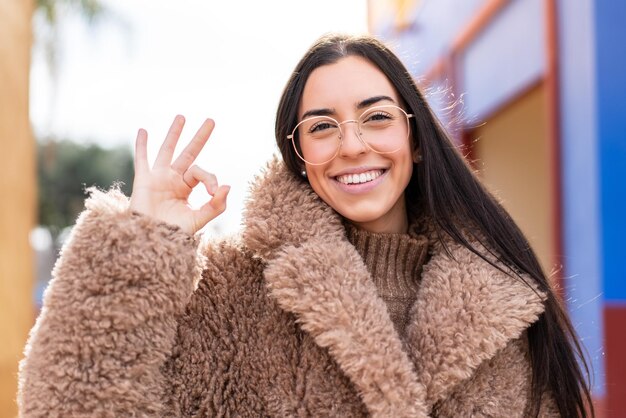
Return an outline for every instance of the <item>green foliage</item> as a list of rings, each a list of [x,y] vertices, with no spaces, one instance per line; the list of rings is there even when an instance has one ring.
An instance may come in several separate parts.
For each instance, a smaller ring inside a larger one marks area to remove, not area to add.
[[[104,9],[100,1],[98,0],[37,0],[36,6],[38,10],[42,10],[48,22],[53,25],[57,22],[58,12],[59,7],[66,6],[79,12],[83,16],[84,16],[90,21],[92,21],[103,13]]]
[[[72,12],[84,19],[90,24],[94,23],[107,15],[108,11],[102,4],[101,0],[36,0],[36,12],[44,17],[42,24],[35,25],[34,29],[36,42],[43,48],[48,67],[53,79],[56,80],[56,74],[58,69],[57,56],[57,49],[59,45],[58,32],[57,30],[60,23],[67,14],[67,12]],[[38,19],[34,19],[33,22],[38,22]]]
[[[55,236],[64,228],[74,223],[77,216],[84,207],[85,191],[87,187],[96,186],[102,189],[107,189],[121,181],[121,189],[125,194],[130,195],[133,176],[133,158],[130,150],[125,147],[106,149],[94,144],[83,145],[68,140],[38,143],[38,160],[39,224],[48,227]]]

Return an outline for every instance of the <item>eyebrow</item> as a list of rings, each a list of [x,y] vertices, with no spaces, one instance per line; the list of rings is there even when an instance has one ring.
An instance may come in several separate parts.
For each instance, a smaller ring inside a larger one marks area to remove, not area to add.
[[[356,105],[356,109],[361,109],[366,108],[372,105],[382,101],[388,101],[396,104],[395,100],[388,96],[384,95],[380,95],[378,96],[374,96],[363,100]],[[334,108],[322,108],[318,109],[314,109],[306,111],[302,116],[302,120],[314,116],[330,116],[335,115],[336,112]]]
[[[364,100],[358,103],[357,105],[357,109],[362,109],[368,107],[381,101],[389,101],[395,103],[397,103],[391,97],[384,95],[378,95],[380,96],[375,96]]]

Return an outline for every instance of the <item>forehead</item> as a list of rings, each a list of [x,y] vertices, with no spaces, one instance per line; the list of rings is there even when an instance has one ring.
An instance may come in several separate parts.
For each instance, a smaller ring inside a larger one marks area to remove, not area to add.
[[[339,114],[353,111],[358,103],[367,98],[383,95],[389,96],[399,103],[398,96],[392,84],[380,69],[364,58],[353,56],[348,56],[332,64],[320,66],[311,73],[305,85],[298,112],[299,116],[308,110],[325,108],[334,110]]]

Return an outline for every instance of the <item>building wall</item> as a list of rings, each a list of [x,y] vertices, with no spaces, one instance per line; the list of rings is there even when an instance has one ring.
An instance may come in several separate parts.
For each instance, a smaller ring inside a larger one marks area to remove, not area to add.
[[[626,50],[622,44],[626,36],[626,2],[610,0],[595,0],[593,14],[595,21],[596,84],[597,90],[596,115],[600,181],[601,237],[605,332],[606,362],[606,391],[608,395],[607,410],[624,416],[626,412],[626,364],[624,357],[626,349],[626,263],[624,239],[626,235],[626,137],[624,126],[626,119]]]
[[[594,395],[602,398],[606,396],[604,346],[603,336],[604,332],[603,318],[601,224],[600,208],[599,167],[596,110],[597,97],[595,51],[595,26],[593,9],[595,0],[581,0],[575,3],[568,0],[560,0],[558,4],[560,104],[562,187],[563,209],[562,217],[563,227],[563,245],[566,258],[564,275],[567,279],[568,307],[574,326],[583,340],[592,362],[594,377]]]
[[[547,144],[547,120],[546,102],[544,85],[540,83],[531,89],[504,106],[470,134],[476,140],[473,157],[479,161],[477,166],[481,178],[488,188],[501,202],[527,237],[533,249],[538,256],[544,270],[548,274],[557,267],[554,251],[553,220],[551,215],[554,203],[550,185],[552,174],[550,166],[551,158]]]
[[[464,96],[465,111],[468,116],[482,121],[492,112],[500,108],[519,93],[542,78],[546,71],[544,18],[542,0],[524,0],[522,1],[512,1],[498,13],[497,17],[476,36],[458,55],[458,65],[456,81]]]
[[[15,403],[17,367],[28,332],[33,322],[32,292],[33,278],[33,260],[28,236],[35,223],[35,157],[34,144],[29,122],[29,85],[31,34],[31,18],[33,11],[33,2],[29,0],[2,0],[0,4],[0,147],[3,157],[0,166],[0,243],[0,340],[0,418],[17,416]]]
[[[565,248],[568,256],[566,267],[567,276],[572,278],[570,288],[570,312],[594,362],[595,393],[606,399],[606,416],[623,416],[626,410],[626,363],[623,359],[626,352],[626,337],[624,332],[626,320],[626,269],[623,253],[623,237],[626,233],[626,188],[623,181],[626,176],[626,137],[623,126],[626,115],[626,107],[623,103],[626,92],[626,53],[614,40],[626,38],[626,3],[603,0],[582,0],[575,3],[560,0],[559,5],[561,98],[563,143],[563,179]]]
[[[435,61],[448,49],[467,20],[478,11],[485,0],[433,0],[409,1],[413,4],[414,10],[405,9],[401,21],[411,20],[412,24],[400,31],[398,27],[397,6],[398,0],[368,0],[370,31],[375,33],[380,37],[388,40],[412,74],[423,75],[428,69],[431,64]],[[429,22],[445,22],[445,24],[433,24]]]
[[[502,148],[507,132],[520,129],[532,136],[526,139],[533,150],[517,148],[520,144],[510,144],[523,162],[529,159],[527,151],[539,156],[538,139],[551,157],[542,167],[540,177],[553,184],[549,191],[541,190],[541,206],[553,212],[549,220],[535,218],[529,221],[543,229],[553,229],[550,237],[540,237],[541,244],[534,243],[546,270],[550,271],[550,252],[559,259],[561,282],[572,321],[591,363],[593,396],[600,406],[597,411],[602,418],[624,416],[626,409],[626,364],[623,360],[626,349],[626,265],[624,261],[622,237],[626,234],[626,137],[624,133],[626,85],[626,50],[620,41],[626,38],[626,3],[609,0],[477,0],[451,9],[448,0],[421,3],[414,12],[415,20],[407,30],[386,26],[383,20],[370,30],[397,50],[415,77],[426,87],[448,87],[447,104],[439,93],[431,103],[445,122],[455,121],[453,135],[458,138],[482,137],[469,155],[484,162],[484,180],[504,198],[505,204],[533,241],[542,234],[530,231],[523,218],[537,209],[522,207],[523,179],[516,164],[506,168],[512,150]],[[539,83],[544,83],[546,100],[533,118],[528,112],[526,124],[546,124],[543,136],[509,118],[508,113],[531,97],[522,97]],[[463,104],[461,115],[452,115],[444,108],[454,100]]]

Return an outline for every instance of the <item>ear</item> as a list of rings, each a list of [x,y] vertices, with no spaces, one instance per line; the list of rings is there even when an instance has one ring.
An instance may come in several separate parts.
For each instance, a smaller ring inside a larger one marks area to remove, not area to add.
[[[415,164],[419,163],[423,160],[422,155],[419,148],[416,148],[413,152],[413,161]]]

